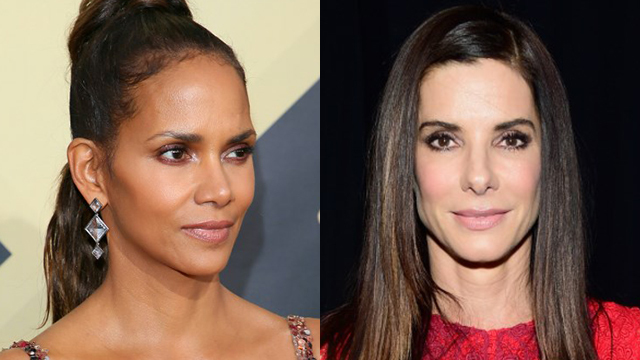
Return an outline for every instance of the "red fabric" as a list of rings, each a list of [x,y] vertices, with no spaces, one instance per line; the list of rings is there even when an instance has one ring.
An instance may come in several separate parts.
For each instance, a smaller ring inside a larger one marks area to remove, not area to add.
[[[444,360],[455,359],[478,360],[482,359],[539,360],[538,350],[533,321],[517,325],[511,328],[492,330],[482,330],[455,324],[445,324],[439,316],[433,316],[427,343],[430,355],[424,356],[423,360],[440,359]],[[640,359],[640,308],[629,308],[610,302],[603,302],[603,311],[596,313],[597,303],[593,302],[590,305],[591,314],[595,317],[592,327],[594,335],[594,343],[600,360],[615,360]],[[461,338],[452,345],[453,338]]]
[[[422,360],[463,360],[539,360],[538,351],[534,325],[533,321],[517,325],[511,328],[492,330],[483,330],[456,324],[447,324],[438,316],[433,315],[427,341],[428,354]],[[596,313],[597,303],[592,302],[589,307],[595,319],[592,325],[596,350],[601,360],[640,360],[640,308],[629,308],[610,302],[603,302],[603,311]],[[319,358],[327,360],[326,355],[326,348],[322,347]],[[453,338],[461,338],[457,341],[452,343]]]
[[[640,308],[629,308],[610,302],[604,302],[604,313],[597,316],[593,325],[594,333],[594,340],[599,357],[602,360],[640,359]]]

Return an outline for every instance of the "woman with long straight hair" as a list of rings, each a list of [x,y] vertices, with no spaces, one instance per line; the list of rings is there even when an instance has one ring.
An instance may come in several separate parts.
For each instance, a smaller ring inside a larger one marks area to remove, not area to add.
[[[640,359],[640,310],[589,298],[586,291],[584,214],[578,166],[566,93],[552,58],[534,32],[514,17],[484,7],[466,6],[447,9],[429,18],[407,39],[398,54],[386,84],[372,139],[367,190],[365,241],[356,288],[351,301],[322,319],[322,358],[334,360],[471,359],[542,359],[551,360]]]
[[[252,154],[257,136],[252,124],[243,68],[229,46],[195,21],[185,0],[83,0],[68,43],[71,58],[70,113],[72,140],[67,149],[68,164],[63,168],[56,206],[47,231],[44,263],[48,292],[47,315],[54,323],[32,341],[19,341],[0,355],[0,360],[17,359],[60,360],[73,359],[312,359],[312,334],[319,338],[319,321],[292,315],[284,318],[239,298],[221,285],[219,275],[225,267],[254,193],[254,172]]]

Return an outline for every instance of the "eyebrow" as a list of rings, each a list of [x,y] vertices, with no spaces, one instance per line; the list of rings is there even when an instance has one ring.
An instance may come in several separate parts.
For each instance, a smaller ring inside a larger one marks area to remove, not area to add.
[[[436,127],[441,127],[447,130],[455,132],[460,131],[460,127],[458,125],[441,121],[439,120],[434,120],[432,121],[425,121],[421,123],[419,127],[419,131],[420,131],[425,127],[431,126]]]
[[[536,129],[534,123],[530,120],[522,118],[518,118],[513,120],[496,125],[494,128],[495,131],[502,131],[507,130],[519,125],[526,125],[530,127],[535,133]]]
[[[159,137],[168,137],[183,141],[189,143],[197,143],[202,141],[202,136],[192,133],[184,133],[173,131],[167,131],[160,133],[156,134],[147,139],[147,142]]]
[[[534,123],[530,120],[522,118],[518,118],[516,119],[498,124],[494,127],[494,131],[502,131],[507,130],[519,125],[524,125],[528,126],[532,128],[535,132],[536,130]],[[450,131],[456,132],[461,130],[459,125],[438,120],[431,121],[425,121],[421,123],[419,127],[419,132],[425,127],[433,126],[434,127],[440,127]]]
[[[228,145],[239,142],[243,141],[251,137],[256,135],[256,132],[252,129],[250,129],[230,139],[227,143]]]
[[[198,143],[203,141],[203,137],[201,135],[193,133],[185,133],[173,131],[167,131],[160,133],[156,134],[147,139],[147,142],[152,140],[158,137],[167,137],[176,139],[188,143]],[[227,145],[235,143],[240,142],[249,138],[256,135],[256,133],[253,129],[249,129],[240,134],[235,136],[231,138],[227,141]]]

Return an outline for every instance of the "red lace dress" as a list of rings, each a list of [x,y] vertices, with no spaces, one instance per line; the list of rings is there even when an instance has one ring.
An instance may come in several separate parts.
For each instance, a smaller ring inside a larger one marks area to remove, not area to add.
[[[517,325],[511,328],[492,330],[483,330],[456,324],[445,323],[439,316],[433,315],[427,341],[428,355],[424,356],[422,360],[493,360],[539,360],[538,350],[533,321]],[[595,315],[596,303],[590,303],[590,309],[595,318],[592,326],[594,335],[594,343],[600,360],[640,360],[640,308],[629,308],[609,302],[605,302],[603,311]],[[324,346],[320,353],[320,358],[327,360]],[[461,340],[451,341],[457,338]]]

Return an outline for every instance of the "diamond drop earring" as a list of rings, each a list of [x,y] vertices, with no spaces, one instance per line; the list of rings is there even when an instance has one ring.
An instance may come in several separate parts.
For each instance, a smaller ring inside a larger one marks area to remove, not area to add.
[[[96,242],[96,246],[92,251],[93,256],[97,259],[101,257],[104,252],[101,248],[99,243],[101,238],[107,233],[109,229],[108,227],[99,216],[99,212],[102,208],[102,205],[98,199],[94,198],[90,205],[90,207],[95,214],[89,223],[85,226],[85,230],[92,238]]]

